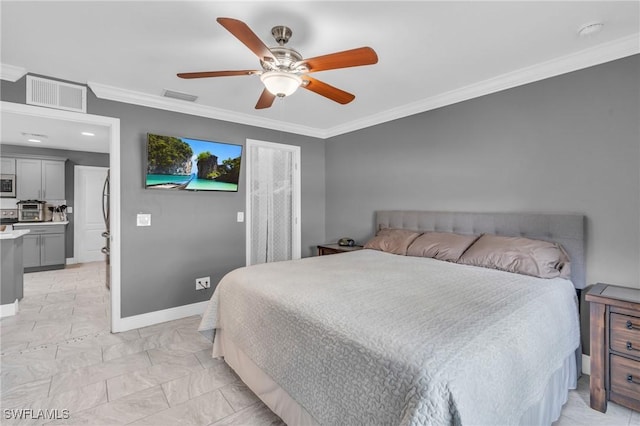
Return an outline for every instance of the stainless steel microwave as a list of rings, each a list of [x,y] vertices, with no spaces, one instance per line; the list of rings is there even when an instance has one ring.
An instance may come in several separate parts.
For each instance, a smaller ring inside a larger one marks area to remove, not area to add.
[[[15,174],[0,174],[0,197],[5,197],[16,198],[16,178]]]

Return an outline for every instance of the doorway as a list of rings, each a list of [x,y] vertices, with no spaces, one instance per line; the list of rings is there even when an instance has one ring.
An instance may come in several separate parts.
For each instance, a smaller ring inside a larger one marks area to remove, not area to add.
[[[120,226],[121,221],[120,216],[120,120],[115,118],[54,109],[2,101],[0,105],[3,124],[7,120],[28,118],[36,120],[40,118],[72,123],[83,123],[105,127],[109,134],[109,163],[111,174],[111,196],[110,213],[111,235],[110,239],[111,253],[110,275],[111,279],[110,305],[111,315],[111,332],[123,331],[120,306],[120,270],[121,266],[120,259]]]
[[[246,265],[294,259],[299,259],[301,255],[300,186],[300,147],[269,142],[248,139],[246,143],[246,207],[247,211],[246,230]]]
[[[104,244],[104,238],[102,234],[106,229],[105,220],[103,214],[103,189],[109,168],[104,167],[86,166],[75,165],[74,192],[74,215],[74,257],[78,263],[85,263],[105,260],[105,254],[101,251]]]

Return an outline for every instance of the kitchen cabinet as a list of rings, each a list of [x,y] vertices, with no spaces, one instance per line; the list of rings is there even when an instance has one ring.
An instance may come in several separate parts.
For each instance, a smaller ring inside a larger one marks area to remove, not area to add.
[[[29,158],[16,158],[16,198],[23,200],[65,200],[65,160],[56,160]]]
[[[16,171],[16,162],[15,158],[3,157],[1,158],[0,159],[0,173],[4,174],[8,174],[15,175]]]
[[[66,222],[56,223],[49,222],[44,224],[26,224],[22,223],[14,225],[14,229],[19,230],[27,229],[31,232],[24,236],[23,249],[23,261],[25,272],[31,272],[41,270],[64,268],[66,262],[65,243],[65,230]]]

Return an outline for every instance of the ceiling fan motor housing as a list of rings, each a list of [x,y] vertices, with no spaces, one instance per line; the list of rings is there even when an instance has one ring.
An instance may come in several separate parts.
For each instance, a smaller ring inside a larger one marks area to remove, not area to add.
[[[272,28],[271,32],[277,43],[281,46],[287,43],[292,35],[292,31],[289,27],[285,26],[276,26]]]
[[[265,71],[273,70],[292,71],[298,69],[294,65],[302,60],[302,55],[294,49],[280,46],[269,48],[278,61],[277,65],[271,62],[261,61],[261,65]]]

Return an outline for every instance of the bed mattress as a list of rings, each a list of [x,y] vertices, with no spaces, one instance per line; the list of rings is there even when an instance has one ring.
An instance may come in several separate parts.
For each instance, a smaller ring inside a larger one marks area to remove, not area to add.
[[[241,268],[230,273],[219,283],[206,311],[200,329],[220,329],[233,345],[320,424],[517,424],[542,399],[549,384],[572,356],[579,344],[579,326],[574,287],[565,279],[543,279],[423,258],[406,257],[368,250]],[[216,342],[214,356],[224,355],[224,345]]]

